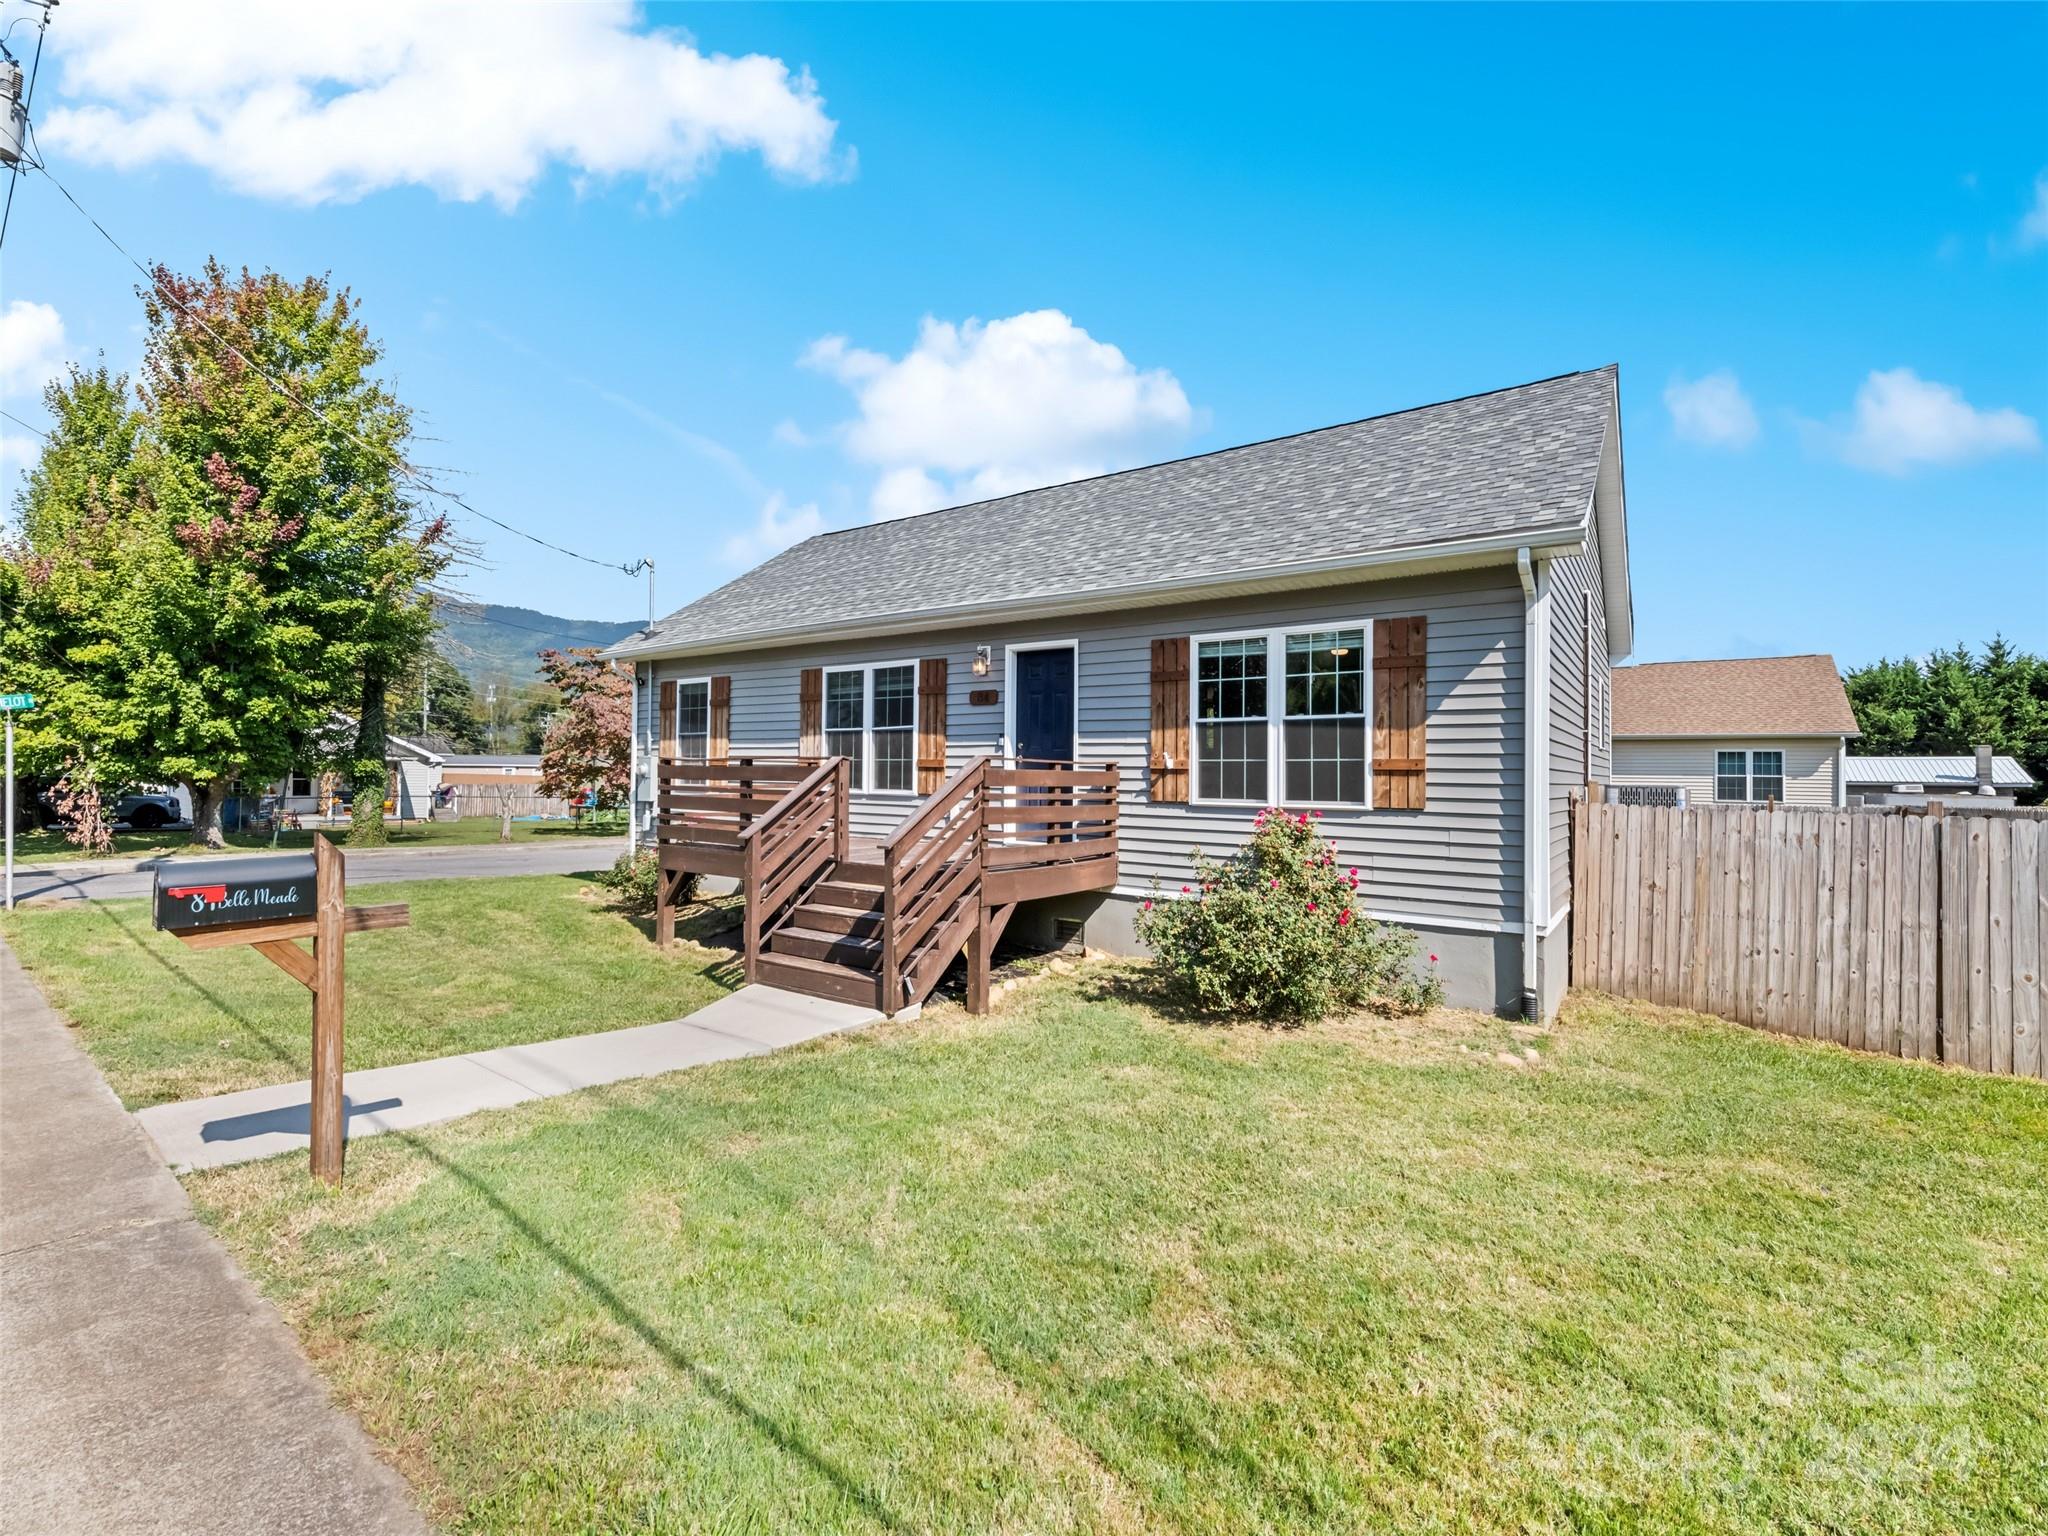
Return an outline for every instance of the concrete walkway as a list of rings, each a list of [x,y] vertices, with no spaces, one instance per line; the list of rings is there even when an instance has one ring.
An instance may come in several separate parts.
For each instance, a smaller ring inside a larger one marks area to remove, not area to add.
[[[0,942],[0,1533],[88,1532],[388,1536],[426,1531],[401,1476],[378,1459],[358,1423],[331,1401],[287,1326],[192,1215],[182,1190],[6,948]]]
[[[714,1061],[761,1054],[880,1019],[877,1010],[749,985],[681,1020],[350,1073],[344,1077],[344,1120],[350,1139],[439,1122],[476,1112],[627,1079],[657,1075]],[[148,1108],[135,1114],[173,1170],[215,1167],[308,1148],[310,1123],[310,1084],[304,1081]]]

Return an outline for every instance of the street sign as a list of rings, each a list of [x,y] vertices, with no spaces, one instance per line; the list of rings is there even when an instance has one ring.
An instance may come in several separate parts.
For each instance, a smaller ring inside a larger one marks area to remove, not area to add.
[[[34,695],[24,693],[0,694],[0,710],[12,712],[19,711],[28,711],[35,708],[36,702]]]
[[[154,883],[154,927],[172,932],[313,917],[316,911],[317,870],[313,853],[246,857],[204,857],[164,862],[156,868]]]

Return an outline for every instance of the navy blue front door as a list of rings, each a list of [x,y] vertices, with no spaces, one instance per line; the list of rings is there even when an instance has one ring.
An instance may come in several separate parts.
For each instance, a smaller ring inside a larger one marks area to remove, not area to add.
[[[1014,710],[1016,737],[1015,756],[1027,760],[1070,762],[1075,757],[1074,724],[1075,701],[1074,652],[1069,646],[1053,649],[1022,651],[1014,654]]]

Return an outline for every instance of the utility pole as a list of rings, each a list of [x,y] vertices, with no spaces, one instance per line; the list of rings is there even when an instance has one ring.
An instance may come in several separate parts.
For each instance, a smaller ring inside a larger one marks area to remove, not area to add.
[[[4,774],[5,778],[4,805],[5,822],[4,883],[4,906],[11,911],[14,907],[14,851],[16,824],[16,787],[14,771],[14,735],[15,713],[36,708],[35,696],[25,693],[0,694],[0,712],[5,718]]]
[[[422,694],[420,728],[423,737],[428,733],[429,725],[428,663],[424,655],[421,662],[422,676]]]
[[[494,751],[500,746],[496,710],[497,688],[495,681],[487,684],[487,714],[489,722],[491,744]]]

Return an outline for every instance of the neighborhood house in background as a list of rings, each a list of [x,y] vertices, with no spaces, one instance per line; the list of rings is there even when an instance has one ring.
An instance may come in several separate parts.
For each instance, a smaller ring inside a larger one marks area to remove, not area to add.
[[[1810,807],[1844,806],[1844,765],[1848,742],[1861,735],[1832,656],[1813,655],[1649,664],[1615,669],[1612,677],[1614,760],[1612,780],[1624,800],[1693,805],[1778,803]]]
[[[1320,430],[807,539],[610,650],[636,662],[634,836],[655,834],[656,759],[840,756],[849,761],[852,832],[882,838],[976,755],[1117,767],[1114,885],[1024,904],[1017,929],[1132,953],[1134,911],[1157,881],[1172,891],[1192,877],[1191,847],[1227,855],[1268,803],[1313,812],[1359,878],[1366,912],[1422,933],[1456,1005],[1550,1015],[1564,990],[1570,792],[1608,771],[1608,660],[1630,650],[1632,624],[1616,369],[1607,367]],[[662,827],[685,827],[693,814],[683,793],[660,809]]]
[[[1851,757],[1846,762],[1848,796],[1852,803],[1877,806],[1923,806],[1933,802],[1963,800],[1977,806],[2013,807],[2020,792],[2032,789],[2036,781],[2015,758],[1996,753],[1988,746],[1978,746],[1972,755]]]
[[[391,735],[386,738],[387,812],[405,821],[500,815],[502,797],[511,796],[514,816],[569,816],[569,802],[539,796],[540,762],[539,754],[473,754],[449,750],[450,744],[435,737],[407,738]],[[305,821],[345,813],[347,786],[338,776],[300,770],[268,787],[260,800],[259,813],[282,811]]]

